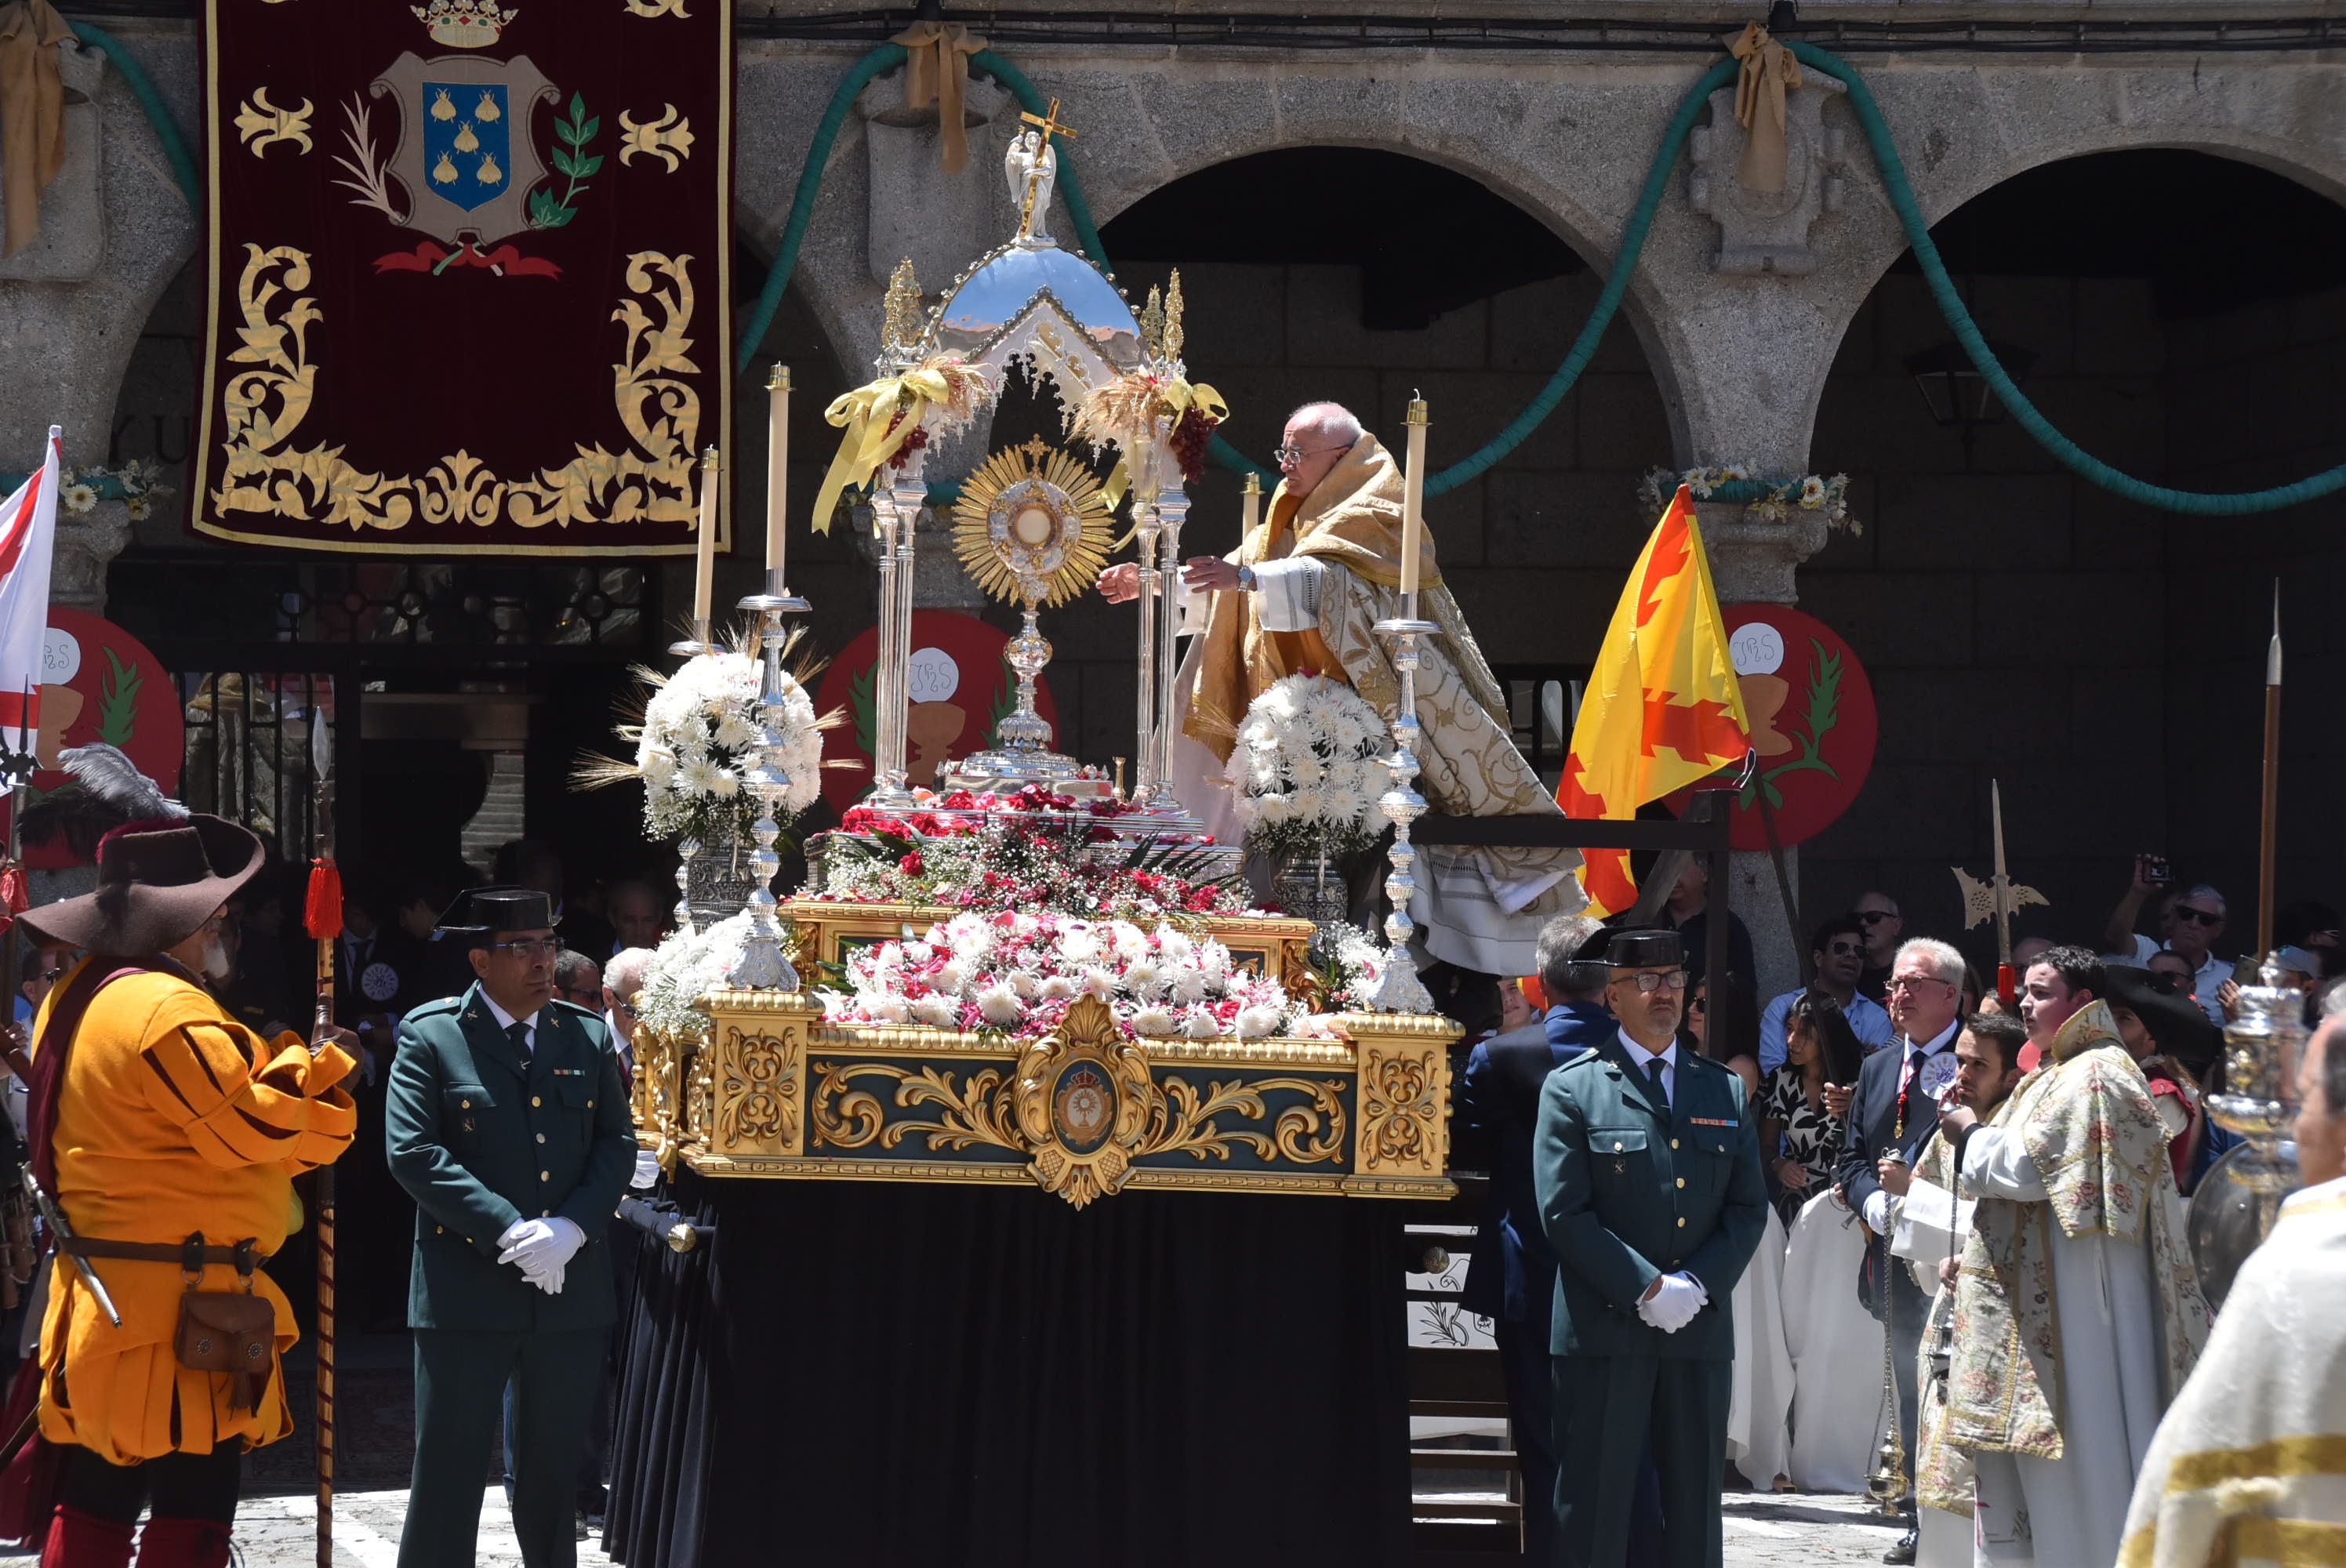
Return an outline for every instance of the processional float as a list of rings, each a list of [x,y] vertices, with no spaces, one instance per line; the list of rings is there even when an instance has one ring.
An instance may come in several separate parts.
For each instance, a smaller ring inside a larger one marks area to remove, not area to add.
[[[1394,1003],[1422,994],[1400,942],[1316,1035],[1288,1035],[1239,1008],[1230,1027],[1179,999],[1136,1008],[1113,974],[1051,1015],[1047,1028],[1022,1033],[1015,995],[974,1027],[935,986],[882,999],[885,1018],[827,1007],[801,981],[921,954],[933,971],[947,926],[984,944],[969,915],[1015,926],[1019,909],[840,893],[837,866],[913,864],[984,832],[1077,834],[1093,870],[1172,867],[1200,881],[1231,877],[1240,851],[1211,843],[1174,785],[1181,548],[1195,463],[1221,405],[1211,389],[1187,381],[1179,278],[1137,313],[1110,274],[1056,243],[1046,226],[1062,126],[1055,104],[1010,145],[1005,168],[1020,218],[1016,233],[959,275],[926,312],[908,260],[887,290],[876,380],[839,400],[827,416],[846,433],[814,504],[821,528],[846,491],[868,486],[878,581],[872,789],[840,830],[810,846],[810,891],[779,905],[769,891],[780,828],[782,618],[807,607],[787,589],[780,565],[779,456],[770,480],[768,584],[740,606],[755,616],[764,667],[760,763],[744,782],[760,803],[745,954],[697,1004],[699,1025],[639,1033],[634,1107],[642,1145],[707,1176],[1037,1184],[1079,1206],[1132,1186],[1406,1196],[1445,1196],[1451,1021]],[[1005,650],[1017,694],[986,748],[942,771],[935,791],[913,789],[905,766],[917,535],[939,437],[971,427],[1017,378],[1055,384],[1069,414],[1058,444],[1038,438],[993,453],[964,476],[954,516],[955,554],[983,587],[1018,606],[1023,625]],[[1124,796],[1104,769],[1057,751],[1033,694],[1052,651],[1037,617],[1088,585],[1111,549],[1117,508],[1125,508],[1137,570],[1136,778]],[[1177,952],[1228,995],[1266,978],[1303,995],[1320,986],[1310,920],[1194,904],[1166,914],[1143,965]],[[1404,939],[1417,724],[1406,695],[1393,728],[1394,918]],[[1433,629],[1408,615],[1388,626],[1407,692],[1416,636]],[[1106,917],[1067,922],[1088,953],[1112,932]],[[705,575],[694,635],[672,652],[707,653]],[[1413,409],[1413,468],[1422,468],[1423,411]]]

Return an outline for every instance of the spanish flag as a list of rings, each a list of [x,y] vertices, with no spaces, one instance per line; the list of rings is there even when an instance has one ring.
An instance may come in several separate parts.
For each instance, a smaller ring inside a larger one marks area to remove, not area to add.
[[[1672,497],[1630,575],[1594,666],[1577,718],[1556,800],[1569,817],[1618,820],[1631,819],[1639,807],[1692,783],[1744,757],[1748,721],[1689,493],[1683,484]],[[1586,850],[1581,875],[1591,915],[1617,913],[1635,903],[1637,890],[1624,850]]]

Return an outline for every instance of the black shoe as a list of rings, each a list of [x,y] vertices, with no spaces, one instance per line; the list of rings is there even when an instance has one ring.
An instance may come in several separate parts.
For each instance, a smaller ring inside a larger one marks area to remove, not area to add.
[[[586,1516],[581,1512],[576,1515],[576,1541],[583,1543],[589,1539],[589,1528]],[[1911,1563],[1912,1560],[1911,1553],[1903,1561]]]
[[[1882,1560],[1886,1564],[1913,1564],[1916,1560],[1918,1546],[1918,1531],[1910,1529],[1899,1538],[1884,1554]]]

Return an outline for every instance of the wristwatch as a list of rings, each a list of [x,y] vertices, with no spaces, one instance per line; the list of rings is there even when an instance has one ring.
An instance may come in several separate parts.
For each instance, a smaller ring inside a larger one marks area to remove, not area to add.
[[[1252,592],[1256,590],[1259,581],[1257,575],[1250,565],[1240,563],[1237,567],[1238,586],[1243,591]]]

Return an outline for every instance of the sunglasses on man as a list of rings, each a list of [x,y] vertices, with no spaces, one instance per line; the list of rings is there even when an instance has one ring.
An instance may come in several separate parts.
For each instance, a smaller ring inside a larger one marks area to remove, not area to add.
[[[2172,912],[2177,919],[2192,921],[2208,929],[2222,925],[2226,917],[2221,913],[2190,906],[2176,905]]]

